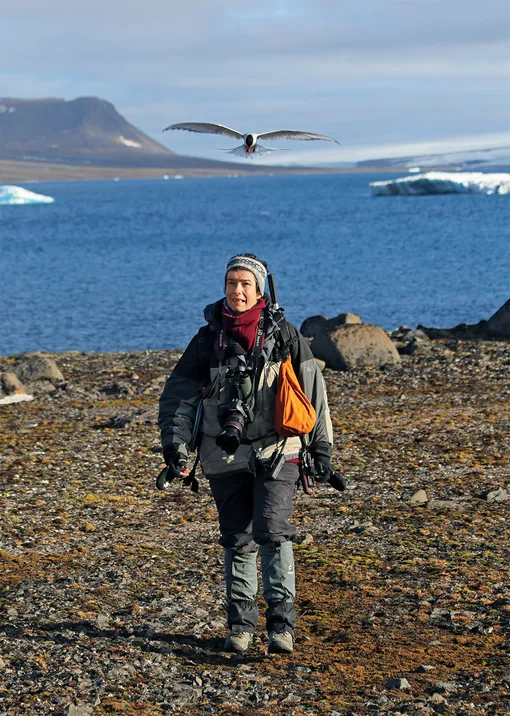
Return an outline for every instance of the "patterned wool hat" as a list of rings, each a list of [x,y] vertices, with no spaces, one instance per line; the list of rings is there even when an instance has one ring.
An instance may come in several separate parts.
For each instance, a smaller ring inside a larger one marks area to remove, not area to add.
[[[257,259],[252,253],[247,255],[236,255],[229,260],[227,264],[225,276],[225,285],[228,272],[234,270],[248,270],[254,275],[259,293],[262,295],[264,294],[265,281],[267,276],[267,268],[261,260]]]

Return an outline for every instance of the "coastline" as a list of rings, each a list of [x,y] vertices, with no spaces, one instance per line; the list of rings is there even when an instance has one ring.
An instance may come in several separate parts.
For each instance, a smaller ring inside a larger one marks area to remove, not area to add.
[[[379,713],[434,713],[465,714],[467,709],[480,716],[503,714],[510,695],[505,665],[509,597],[505,581],[509,501],[489,497],[509,485],[508,419],[510,342],[436,339],[390,369],[325,373],[335,437],[333,461],[350,486],[343,495],[323,486],[312,499],[298,492],[295,502],[299,634],[292,660],[266,658],[260,629],[249,656],[238,661],[220,651],[225,630],[221,557],[214,504],[203,477],[198,497],[179,484],[160,494],[153,485],[162,461],[156,422],[158,394],[182,351],[43,354],[55,360],[65,379],[29,402],[0,407],[1,506],[4,524],[1,541],[4,581],[0,604],[5,615],[0,628],[0,657],[7,688],[0,692],[6,711],[16,716],[46,707],[63,713],[68,704],[96,704],[94,713],[161,714],[173,709],[194,716],[220,708],[223,714],[252,713],[253,703],[265,703],[273,716],[286,716],[295,702],[304,713],[363,712],[375,702]],[[11,371],[21,356],[0,357],[0,371]]]
[[[163,178],[166,174],[170,180],[176,175],[186,178],[208,178],[242,176],[297,175],[351,173],[388,173],[409,172],[406,167],[384,168],[379,166],[371,167],[333,168],[307,167],[297,168],[275,167],[254,165],[246,168],[240,163],[238,170],[231,167],[223,169],[208,169],[171,167],[167,168],[119,167],[98,167],[38,162],[29,162],[5,160],[0,159],[0,184],[43,182],[143,179]]]

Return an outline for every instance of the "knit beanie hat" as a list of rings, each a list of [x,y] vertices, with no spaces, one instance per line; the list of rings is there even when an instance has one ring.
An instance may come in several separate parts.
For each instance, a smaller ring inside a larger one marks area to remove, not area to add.
[[[254,275],[259,293],[263,296],[264,292],[265,281],[267,276],[267,268],[262,262],[253,255],[236,255],[229,260],[227,264],[225,276],[225,285],[228,272],[234,270],[248,270]]]

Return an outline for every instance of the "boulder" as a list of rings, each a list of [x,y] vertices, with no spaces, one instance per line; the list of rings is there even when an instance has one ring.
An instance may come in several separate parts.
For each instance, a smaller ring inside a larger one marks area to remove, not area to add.
[[[370,324],[350,323],[339,323],[337,319],[331,319],[331,321],[323,322],[321,331],[316,323],[313,327],[314,334],[310,343],[314,356],[319,359],[325,361],[327,367],[335,370],[346,371],[367,366],[373,366],[378,367],[400,363],[400,355],[386,332],[379,327]]]
[[[510,338],[510,299],[495,313],[487,322],[487,328],[491,336],[505,338]]]
[[[314,338],[316,334],[322,332],[329,323],[329,319],[325,316],[321,315],[318,315],[307,318],[301,325],[300,332],[304,337],[309,338]]]
[[[431,346],[431,340],[427,334],[422,330],[409,328],[406,326],[402,326],[390,334],[391,339],[401,355],[411,355]]]
[[[470,324],[462,323],[452,328],[441,329],[433,328],[429,328],[419,325],[417,328],[423,331],[432,339],[452,338],[456,339],[471,340],[510,339],[510,298],[495,314],[488,320],[483,319],[476,324]]]
[[[9,372],[0,373],[0,396],[12,395],[17,394],[23,394],[25,391],[23,385],[15,373]]]
[[[32,353],[21,356],[13,369],[19,379],[24,383],[37,383],[43,381],[47,381],[51,383],[61,383],[65,381],[64,377],[53,359],[46,356],[40,353]]]
[[[323,332],[326,328],[330,331],[342,325],[357,324],[361,324],[361,320],[360,317],[352,313],[344,313],[330,319],[322,315],[313,316],[304,320],[299,332],[305,337],[309,338],[313,338],[318,334]]]

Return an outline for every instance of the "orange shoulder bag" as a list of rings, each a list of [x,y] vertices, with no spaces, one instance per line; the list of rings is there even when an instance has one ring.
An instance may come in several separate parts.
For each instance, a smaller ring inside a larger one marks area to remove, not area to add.
[[[296,376],[290,356],[281,364],[278,379],[275,410],[275,430],[283,437],[291,437],[309,434],[316,424],[316,412],[313,406],[302,389]]]

